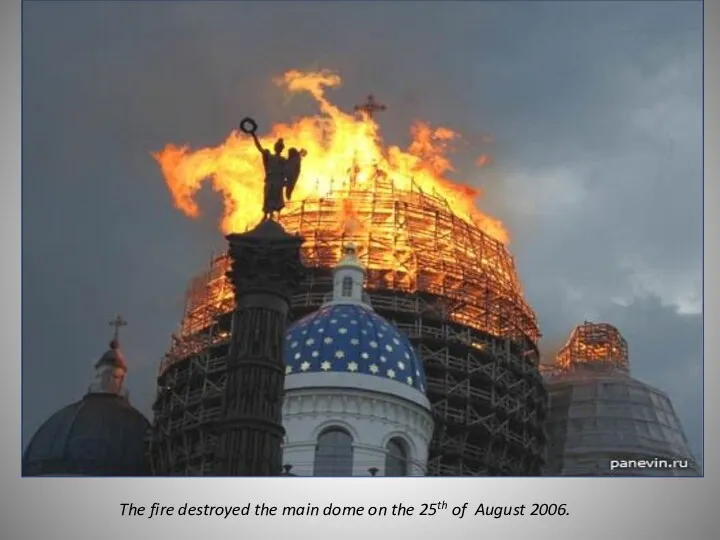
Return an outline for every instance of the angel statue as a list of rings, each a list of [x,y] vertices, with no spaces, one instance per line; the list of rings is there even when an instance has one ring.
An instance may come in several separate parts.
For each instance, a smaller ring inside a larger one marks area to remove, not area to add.
[[[255,145],[262,157],[265,174],[263,208],[263,221],[271,219],[285,207],[285,201],[290,199],[300,174],[302,158],[308,153],[303,149],[290,148],[286,159],[282,154],[285,147],[282,137],[274,143],[274,153],[262,146],[256,134],[257,125],[253,119],[245,118],[240,123],[240,130],[252,136]]]

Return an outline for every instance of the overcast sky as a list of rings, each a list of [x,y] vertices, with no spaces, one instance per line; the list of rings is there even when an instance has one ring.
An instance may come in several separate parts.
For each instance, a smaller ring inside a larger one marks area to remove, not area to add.
[[[128,379],[132,402],[150,417],[158,363],[181,316],[183,295],[189,279],[207,265],[212,249],[225,246],[217,228],[219,202],[211,196],[202,197],[211,205],[203,220],[193,221],[176,211],[151,153],[167,144],[218,145],[247,113],[267,125],[313,111],[307,98],[284,101],[270,79],[290,68],[338,70],[345,84],[328,96],[347,111],[370,91],[389,108],[378,118],[387,141],[405,144],[410,123],[416,119],[445,124],[473,138],[486,133],[494,138],[481,149],[493,157],[491,166],[476,171],[469,156],[459,156],[459,175],[486,192],[479,205],[508,225],[520,275],[543,330],[545,351],[566,338],[573,326],[588,320],[614,323],[629,341],[633,375],[669,393],[696,454],[702,452],[702,5],[698,2],[410,3],[264,3],[80,2],[24,3],[23,29],[23,442],[55,410],[82,397],[93,375],[92,365],[105,350],[110,334],[109,320],[119,312],[131,323],[124,329],[123,344],[131,369]]]

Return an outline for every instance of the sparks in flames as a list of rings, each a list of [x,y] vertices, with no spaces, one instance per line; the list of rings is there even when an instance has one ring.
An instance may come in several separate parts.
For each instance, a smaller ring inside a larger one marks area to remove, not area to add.
[[[504,243],[508,242],[508,235],[501,222],[480,212],[474,204],[479,191],[469,186],[452,182],[445,175],[454,170],[448,156],[451,143],[459,138],[459,134],[445,127],[434,128],[423,122],[416,122],[411,128],[412,142],[406,150],[393,146],[385,147],[379,133],[379,127],[372,117],[362,113],[358,116],[345,113],[327,100],[324,90],[340,86],[342,81],[339,75],[330,71],[303,73],[293,69],[275,80],[276,84],[290,93],[308,93],[316,100],[320,110],[319,115],[300,118],[289,124],[275,124],[267,135],[259,137],[263,147],[271,148],[276,138],[283,138],[289,146],[306,149],[308,154],[303,161],[301,177],[293,193],[293,200],[322,197],[332,191],[333,182],[352,182],[352,191],[374,190],[372,179],[380,172],[391,179],[399,191],[409,190],[412,184],[424,192],[433,193],[445,199],[455,214],[476,225],[485,233]],[[224,233],[241,232],[254,225],[261,219],[264,177],[261,158],[250,138],[238,131],[233,131],[220,146],[195,150],[170,144],[160,151],[152,154],[160,166],[176,207],[190,217],[198,217],[200,212],[194,197],[206,181],[210,181],[214,190],[224,196],[224,214],[221,226]],[[338,223],[352,222],[353,210],[351,199],[340,206]],[[489,158],[483,155],[476,163],[480,166],[486,165]]]

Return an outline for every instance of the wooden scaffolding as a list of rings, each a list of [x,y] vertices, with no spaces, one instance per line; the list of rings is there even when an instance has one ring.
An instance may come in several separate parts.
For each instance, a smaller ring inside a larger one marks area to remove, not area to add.
[[[423,361],[437,426],[428,465],[430,475],[531,475],[540,473],[545,442],[543,427],[547,399],[538,369],[537,342],[540,336],[534,312],[525,301],[512,257],[503,244],[483,233],[480,228],[457,217],[442,198],[416,189],[399,192],[384,177],[377,177],[374,192],[356,192],[346,183],[326,197],[291,203],[280,219],[285,229],[304,236],[303,257],[311,271],[300,292],[293,298],[292,315],[296,319],[319,307],[332,286],[330,269],[338,262],[344,242],[353,241],[368,272],[366,287],[375,310],[408,336]],[[152,451],[156,474],[203,475],[210,471],[216,439],[211,425],[220,408],[219,395],[224,382],[224,356],[227,352],[233,296],[225,275],[229,265],[226,256],[215,257],[209,270],[194,280],[189,290],[181,330],[160,367],[155,415],[156,436]]]

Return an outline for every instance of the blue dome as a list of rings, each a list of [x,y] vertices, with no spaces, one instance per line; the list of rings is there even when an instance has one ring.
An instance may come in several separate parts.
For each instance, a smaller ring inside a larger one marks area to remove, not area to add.
[[[390,379],[425,392],[425,377],[422,365],[409,342],[394,326],[364,305],[326,305],[295,323],[287,330],[284,353],[287,374],[327,372],[338,372],[364,374]]]
[[[145,451],[145,441],[150,425],[143,415],[131,406],[126,399],[114,394],[89,393],[83,399],[62,409],[49,418],[37,431],[30,442],[23,456],[23,476],[54,475],[123,476],[146,476],[150,474]]]

